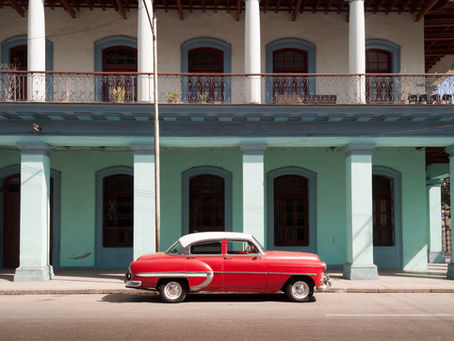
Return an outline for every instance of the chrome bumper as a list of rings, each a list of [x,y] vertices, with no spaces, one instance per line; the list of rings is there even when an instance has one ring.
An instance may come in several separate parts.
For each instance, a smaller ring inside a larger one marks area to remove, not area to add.
[[[137,288],[141,286],[141,281],[136,281],[128,280],[130,281],[126,281],[125,284],[126,287],[135,288]]]
[[[316,287],[317,291],[328,291],[331,286],[331,281],[329,275],[325,274],[324,273],[321,281],[321,285]]]
[[[124,282],[126,287],[135,288],[137,288],[141,286],[141,281],[131,280],[132,278],[132,276],[130,272],[128,271],[125,275]]]

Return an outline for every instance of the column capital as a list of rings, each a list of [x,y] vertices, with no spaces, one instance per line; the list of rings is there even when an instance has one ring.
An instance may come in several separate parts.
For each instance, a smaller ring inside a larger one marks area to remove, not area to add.
[[[131,151],[132,149],[135,153],[148,154],[154,154],[155,150],[154,148],[154,144],[148,143],[131,143],[130,145]]]
[[[20,150],[22,154],[42,154],[49,155],[50,150],[50,146],[46,143],[40,142],[18,142],[16,145]]]
[[[240,151],[241,149],[243,155],[263,155],[267,147],[267,144],[263,143],[264,144],[240,144]]]
[[[343,147],[343,150],[345,154],[345,156],[356,155],[372,155],[373,151],[376,146],[373,142],[369,144],[348,144]]]
[[[446,153],[451,157],[452,156],[454,156],[454,145],[449,145],[451,146],[447,146],[445,149]]]
[[[427,179],[426,182],[426,186],[429,187],[440,187],[443,183],[444,180],[442,179],[435,178],[433,179]]]

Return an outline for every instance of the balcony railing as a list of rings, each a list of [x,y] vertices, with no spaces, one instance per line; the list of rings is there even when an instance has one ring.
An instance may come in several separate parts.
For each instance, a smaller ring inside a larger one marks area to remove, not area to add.
[[[177,104],[251,104],[249,92],[252,86],[256,87],[255,92],[261,95],[260,104],[289,105],[334,105],[369,104],[373,105],[410,104],[453,104],[454,88],[454,75],[444,74],[366,74],[362,75],[342,74],[203,74],[181,73],[159,73],[158,102]],[[0,72],[0,102],[14,101],[92,103],[134,103],[153,102],[153,74],[131,73],[91,73],[4,71]]]

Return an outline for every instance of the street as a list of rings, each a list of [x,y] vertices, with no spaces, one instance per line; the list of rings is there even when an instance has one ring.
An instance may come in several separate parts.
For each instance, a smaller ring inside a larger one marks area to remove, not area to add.
[[[291,303],[281,294],[270,295],[202,294],[190,295],[185,303],[177,304],[162,304],[157,295],[137,295],[0,295],[0,340],[79,339],[133,339],[174,340],[178,338],[186,340],[307,340],[350,340],[354,339],[369,340],[447,340],[453,338],[454,326],[454,294],[366,294],[318,293],[314,302],[306,303]]]

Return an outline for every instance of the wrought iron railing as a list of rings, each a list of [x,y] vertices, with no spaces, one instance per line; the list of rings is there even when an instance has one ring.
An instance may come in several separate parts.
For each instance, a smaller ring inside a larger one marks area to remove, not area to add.
[[[454,90],[454,75],[446,74],[366,74],[362,75],[342,74],[206,74],[181,73],[160,73],[158,81],[158,102],[177,104],[246,104],[250,103],[288,105],[375,104],[379,105],[394,104],[453,104]],[[119,103],[154,102],[153,87],[153,74],[131,73],[86,73],[64,72],[35,72],[2,70],[0,74],[0,101],[33,101],[87,103]],[[256,92],[252,97],[251,92]]]

